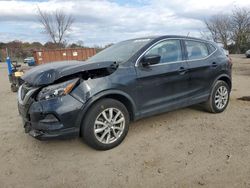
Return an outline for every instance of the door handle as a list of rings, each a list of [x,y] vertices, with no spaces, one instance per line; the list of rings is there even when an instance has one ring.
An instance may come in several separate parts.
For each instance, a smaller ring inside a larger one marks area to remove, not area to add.
[[[182,75],[185,74],[188,70],[186,68],[182,67],[180,67],[178,72],[180,72],[178,73]]]
[[[219,65],[215,62],[213,62],[211,66],[211,67],[215,68]]]

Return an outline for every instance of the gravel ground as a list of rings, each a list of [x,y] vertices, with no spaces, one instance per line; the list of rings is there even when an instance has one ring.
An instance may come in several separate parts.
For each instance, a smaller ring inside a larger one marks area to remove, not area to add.
[[[250,59],[246,59],[243,55],[232,56],[234,64],[233,71],[233,88],[229,106],[225,112],[220,114],[211,114],[203,111],[196,106],[179,110],[140,120],[131,124],[130,130],[125,140],[120,146],[108,151],[97,151],[90,148],[78,138],[71,140],[41,142],[24,133],[21,119],[18,115],[16,98],[16,94],[10,91],[6,68],[5,64],[0,64],[0,140],[1,144],[0,151],[0,187],[84,187],[100,187],[104,188],[117,187],[222,187],[250,187],[250,102],[236,100],[240,97],[250,95]]]

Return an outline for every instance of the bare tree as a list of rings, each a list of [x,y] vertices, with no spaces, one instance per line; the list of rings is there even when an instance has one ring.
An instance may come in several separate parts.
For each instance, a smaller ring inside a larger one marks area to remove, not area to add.
[[[248,10],[244,8],[236,8],[233,12],[231,19],[232,34],[233,32],[232,38],[235,43],[236,52],[239,53],[241,52],[241,48],[244,48],[244,45],[248,43],[250,43],[250,10]]]
[[[228,49],[228,44],[230,44],[232,50],[237,53],[241,53],[243,52],[250,47],[250,10],[245,8],[235,8],[232,13],[231,15],[216,15],[207,20],[204,21],[205,24],[210,37],[216,42],[219,42],[223,44],[224,48]],[[204,32],[200,34],[204,37]],[[208,32],[205,32],[205,36],[206,34]]]
[[[44,33],[46,33],[57,46],[62,46],[64,42],[65,44],[65,39],[69,31],[71,31],[71,28],[74,21],[74,18],[70,15],[66,15],[62,10],[58,10],[54,12],[48,12],[42,11],[38,6],[38,11],[39,21],[42,25],[44,29]]]
[[[228,45],[230,41],[231,37],[231,28],[230,17],[227,15],[216,15],[207,20],[204,21],[207,29],[211,35],[211,38],[216,42],[222,43],[225,49],[228,49]]]

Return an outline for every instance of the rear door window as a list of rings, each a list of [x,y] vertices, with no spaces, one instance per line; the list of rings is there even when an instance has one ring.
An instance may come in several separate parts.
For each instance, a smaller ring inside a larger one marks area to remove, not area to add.
[[[185,42],[185,43],[187,51],[188,56],[188,60],[196,60],[204,58],[208,56],[209,54],[208,48],[207,48],[206,44],[201,42],[188,40],[186,41]]]

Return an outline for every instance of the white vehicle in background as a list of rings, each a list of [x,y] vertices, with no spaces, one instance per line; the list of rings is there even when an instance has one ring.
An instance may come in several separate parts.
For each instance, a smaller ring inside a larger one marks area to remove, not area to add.
[[[24,63],[29,65],[30,66],[34,66],[35,65],[35,61],[34,57],[28,57],[24,59]]]
[[[34,61],[34,57],[28,57],[24,59],[24,62],[25,64],[30,62],[33,61]]]
[[[247,58],[250,58],[250,49],[248,50],[247,50],[245,54]]]

